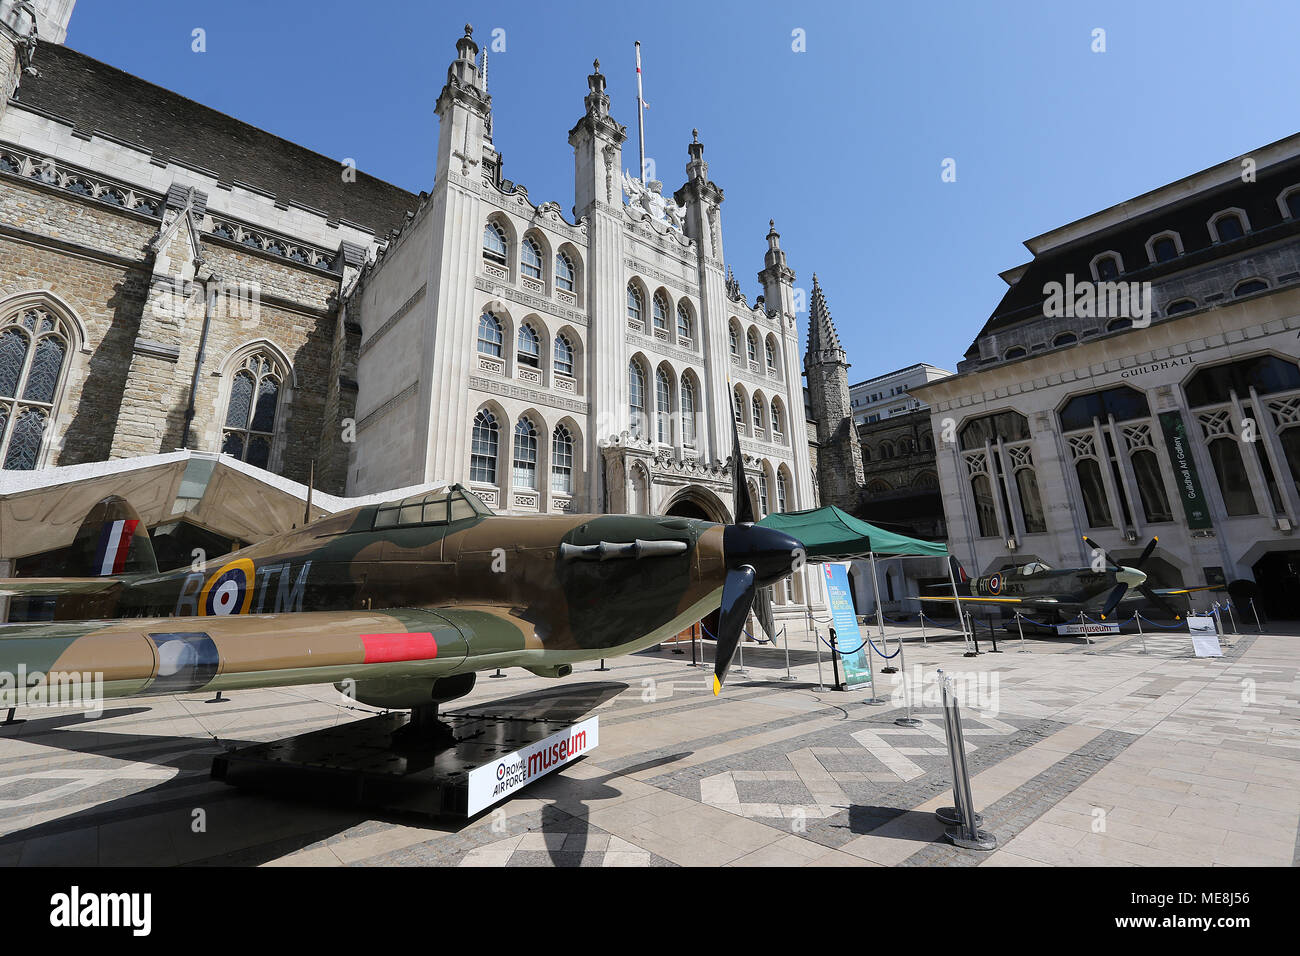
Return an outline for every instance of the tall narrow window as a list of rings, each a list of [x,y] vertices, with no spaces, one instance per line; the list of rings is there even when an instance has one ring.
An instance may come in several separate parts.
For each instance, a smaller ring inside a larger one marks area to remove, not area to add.
[[[1016,485],[1019,493],[1026,533],[1041,533],[1046,531],[1045,522],[1045,515],[1033,467],[1022,467],[1015,472]]]
[[[775,348],[771,338],[765,342],[765,353],[766,365],[769,372],[774,372],[776,369]]]
[[[564,252],[559,252],[556,257],[555,264],[555,282],[557,289],[569,292],[573,292],[575,288],[575,271],[573,263],[569,256]]]
[[[54,405],[69,349],[69,331],[64,323],[43,308],[25,308],[0,320],[0,460],[5,470],[34,470],[38,465],[46,431],[54,412]]]
[[[498,450],[499,442],[498,435],[499,427],[494,415],[486,407],[478,412],[474,421],[472,432],[471,467],[471,481],[489,484],[496,484]]]
[[[691,339],[693,336],[693,326],[689,310],[684,301],[677,306],[677,333],[680,339]]]
[[[222,452],[261,468],[268,468],[275,432],[275,426],[283,374],[270,357],[258,351],[246,357],[232,377],[226,417],[223,431]]]
[[[773,432],[775,438],[780,439],[783,434],[783,425],[780,407],[776,400],[773,400],[771,407],[771,424]]]
[[[778,512],[783,513],[786,511],[787,501],[787,490],[786,479],[784,473],[778,473],[776,480],[777,482],[777,502]]]
[[[573,347],[566,335],[562,333],[556,336],[554,347],[554,370],[557,375],[573,377],[574,373],[574,356]]]
[[[491,312],[486,312],[480,315],[477,345],[478,352],[494,357],[500,358],[503,354],[503,346],[504,338],[500,321]]]
[[[554,429],[552,441],[551,480],[551,491],[566,494],[572,494],[572,476],[574,455],[573,438],[568,428],[561,423]]]
[[[536,490],[538,446],[535,427],[527,416],[522,416],[517,423],[514,432],[514,442],[512,478],[512,484],[514,488]]]
[[[757,436],[763,428],[763,400],[756,394],[751,403],[753,433]]]
[[[662,368],[656,371],[656,382],[657,438],[659,443],[666,444],[671,443],[671,386],[667,375]]]
[[[1132,454],[1131,459],[1143,510],[1147,523],[1167,522],[1173,520],[1171,510],[1156,456],[1151,450],[1138,450]]]
[[[695,386],[693,380],[688,378],[683,378],[681,390],[681,412],[683,443],[688,447],[694,447],[696,440],[696,403]],[[1296,435],[1300,435],[1299,429]]]
[[[729,327],[729,346],[731,355],[736,358],[739,358],[739,349],[737,332],[736,327],[733,325]]]
[[[629,392],[630,432],[637,438],[645,438],[646,400],[646,379],[645,372],[640,363],[633,359],[629,365]]]
[[[769,491],[766,473],[760,472],[759,477],[759,501],[761,513],[765,515],[769,513],[769,499],[768,495]]]
[[[521,246],[521,268],[523,275],[540,280],[542,276],[542,259],[540,247],[535,240],[527,236]]]
[[[643,326],[643,305],[641,293],[635,285],[629,283],[627,290],[627,317],[629,322],[636,325]]]
[[[986,474],[977,474],[971,480],[979,533],[980,537],[995,537],[999,535],[996,508],[989,479]]]
[[[751,329],[747,336],[747,354],[748,360],[752,363],[757,362],[757,334]]]
[[[653,326],[656,331],[668,331],[669,311],[669,307],[666,299],[661,293],[656,293],[653,299],[652,305],[653,319]]]
[[[1083,458],[1076,463],[1076,471],[1083,497],[1087,522],[1090,527],[1096,528],[1113,526],[1111,515],[1099,463],[1093,458]]]
[[[537,332],[530,324],[525,323],[520,326],[518,337],[517,360],[520,365],[535,368],[540,368],[540,340]]]
[[[1221,437],[1209,442],[1207,446],[1227,512],[1231,516],[1253,515],[1258,513],[1254,497],[1238,444],[1232,437]]]
[[[484,258],[503,266],[507,264],[507,245],[504,231],[501,226],[494,222],[489,222],[485,225],[483,240],[483,254]]]
[[[744,426],[744,400],[743,395],[739,388],[735,388],[733,395],[733,407],[736,424]]]

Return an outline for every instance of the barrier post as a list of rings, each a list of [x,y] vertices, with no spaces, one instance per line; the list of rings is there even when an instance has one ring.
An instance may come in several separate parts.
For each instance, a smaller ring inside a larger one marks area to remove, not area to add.
[[[969,629],[970,642],[967,646],[968,650],[963,653],[963,657],[973,657],[979,655],[978,643],[973,622],[973,618],[969,609],[966,613],[967,617],[966,624]],[[973,650],[969,649],[973,644]]]
[[[1023,625],[1021,612],[1017,609],[1016,614],[1016,618],[1018,629],[1021,648],[1018,653],[1032,653],[1026,648],[1023,632]]]
[[[898,672],[901,678],[906,711],[906,715],[893,721],[897,726],[918,727],[922,725],[922,721],[912,716],[912,707],[907,682],[907,673],[902,639],[900,635],[898,652],[900,660]]]
[[[871,705],[879,705],[886,702],[877,696],[874,680],[876,670],[874,663],[873,646],[869,639],[866,639],[866,648],[868,655],[868,662],[869,680],[871,692],[871,697],[863,702]]]
[[[605,672],[611,669],[605,666],[605,659],[601,657],[600,662],[600,666],[596,670],[599,672]]]
[[[814,642],[816,646],[817,658],[818,682],[816,690],[824,692],[827,689],[824,684],[822,673],[821,643],[820,632],[816,626],[813,626],[813,630]]]
[[[702,631],[703,627],[702,621],[696,623],[692,628],[691,655],[691,663],[687,666],[694,667],[698,666],[697,657],[697,641],[702,639]]]
[[[788,624],[783,624],[782,631],[782,635],[784,639],[784,646],[787,671],[787,675],[778,679],[783,682],[791,682],[796,679],[792,676],[791,670],[788,641]]]
[[[1141,624],[1141,617],[1140,612],[1135,611],[1135,619],[1142,643],[1143,648],[1139,653],[1144,655],[1148,653],[1147,647],[1145,641],[1145,636]]]
[[[838,691],[847,689],[847,685],[841,685],[838,667],[838,662],[840,655],[838,649],[838,640],[836,627],[832,626],[828,628],[830,637],[831,655],[833,670],[833,680],[832,689]]]
[[[1262,626],[1259,619],[1258,612],[1254,604],[1253,596],[1249,601],[1251,608],[1257,624],[1257,629],[1259,633],[1263,634]]]
[[[991,653],[1002,653],[997,647],[996,640],[996,630],[991,618],[991,616],[988,620],[988,622],[990,629],[990,638],[992,645],[992,649]]]
[[[966,627],[966,621],[963,615],[963,609],[961,605],[960,598],[953,569],[953,562],[950,555],[950,560],[946,562],[947,566],[951,589],[953,594],[957,620],[963,631],[964,644],[969,648]]]
[[[500,668],[497,668],[495,673],[489,676],[492,678],[502,678],[506,676],[501,672]]]
[[[996,848],[996,837],[980,828],[984,818],[975,811],[965,755],[958,700],[951,687],[951,678],[940,670],[945,731],[953,777],[954,807],[944,807],[936,811],[936,817],[949,826],[944,835],[955,845],[969,849],[990,850]]]
[[[921,632],[923,640],[923,645],[928,646],[928,642],[926,634],[924,609],[923,605],[920,610],[920,620]]]
[[[743,652],[744,637],[742,631],[742,637],[738,643],[739,665],[735,673],[742,676],[748,676],[748,672],[744,665]]]
[[[1236,637],[1240,636],[1233,611],[1232,599],[1230,599],[1226,604],[1232,628],[1232,636]]]
[[[882,640],[882,647],[880,651],[882,657],[888,650],[888,639],[884,627],[883,612],[877,578],[877,566],[873,550],[869,555],[875,601],[875,608],[879,635]],[[896,669],[887,663],[881,668],[881,673],[894,673]]]

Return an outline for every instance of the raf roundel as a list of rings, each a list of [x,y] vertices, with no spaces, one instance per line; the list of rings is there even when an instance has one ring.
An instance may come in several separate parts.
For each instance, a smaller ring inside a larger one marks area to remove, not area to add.
[[[223,566],[210,577],[201,592],[199,603],[200,615],[219,616],[247,613],[251,603],[253,578],[255,571],[253,563],[250,559],[239,559]]]
[[[1000,591],[1001,585],[1001,575],[996,574],[991,576],[988,582],[988,588],[991,594],[996,594]]]

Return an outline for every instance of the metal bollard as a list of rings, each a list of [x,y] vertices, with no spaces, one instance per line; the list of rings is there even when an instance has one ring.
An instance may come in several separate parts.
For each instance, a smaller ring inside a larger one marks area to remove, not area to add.
[[[827,690],[823,680],[822,671],[821,646],[820,629],[814,626],[813,631],[814,643],[816,648],[817,658],[818,680],[816,690],[823,692]]]
[[[782,630],[782,635],[784,639],[784,644],[787,672],[785,676],[778,679],[783,682],[792,682],[796,679],[792,676],[791,670],[788,641],[788,633],[787,629],[788,625],[783,625]]]
[[[922,608],[920,612],[920,618],[921,632],[923,640],[923,645],[928,646],[928,643],[926,635],[925,621],[924,608]]]
[[[1141,617],[1140,612],[1135,611],[1135,619],[1142,642],[1143,648],[1139,653],[1144,655],[1148,653],[1147,647],[1145,641],[1145,636],[1141,624]]]
[[[1023,625],[1021,612],[1018,609],[1015,614],[1017,623],[1021,648],[1017,653],[1032,653],[1026,648],[1023,632]]]
[[[922,726],[922,721],[913,717],[911,701],[907,683],[907,674],[902,640],[900,636],[899,645],[899,657],[900,661],[899,672],[901,678],[906,710],[906,716],[897,719],[893,722],[898,726],[913,727]]]
[[[1259,618],[1257,609],[1255,608],[1253,597],[1249,601],[1251,609],[1256,621],[1258,633],[1263,633],[1262,625]]]
[[[496,672],[489,677],[492,678],[502,678],[506,676],[501,672],[500,668],[497,668]]]
[[[953,775],[953,790],[955,807],[936,810],[936,817],[950,826],[944,833],[948,840],[958,847],[968,849],[991,850],[997,846],[996,836],[980,828],[984,818],[975,811],[966,758],[960,716],[959,703],[951,689],[951,677],[940,671],[945,729]]]

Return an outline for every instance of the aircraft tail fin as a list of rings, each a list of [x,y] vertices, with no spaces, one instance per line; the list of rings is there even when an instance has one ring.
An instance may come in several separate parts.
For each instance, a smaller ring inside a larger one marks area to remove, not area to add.
[[[971,593],[970,586],[970,579],[963,567],[955,555],[949,554],[949,561],[953,580],[956,584],[958,593],[962,595],[968,595]]]
[[[83,521],[69,550],[68,572],[89,577],[102,577],[136,573],[156,573],[158,568],[152,544],[146,526],[136,511],[124,498],[114,495],[105,498],[92,507]]]

